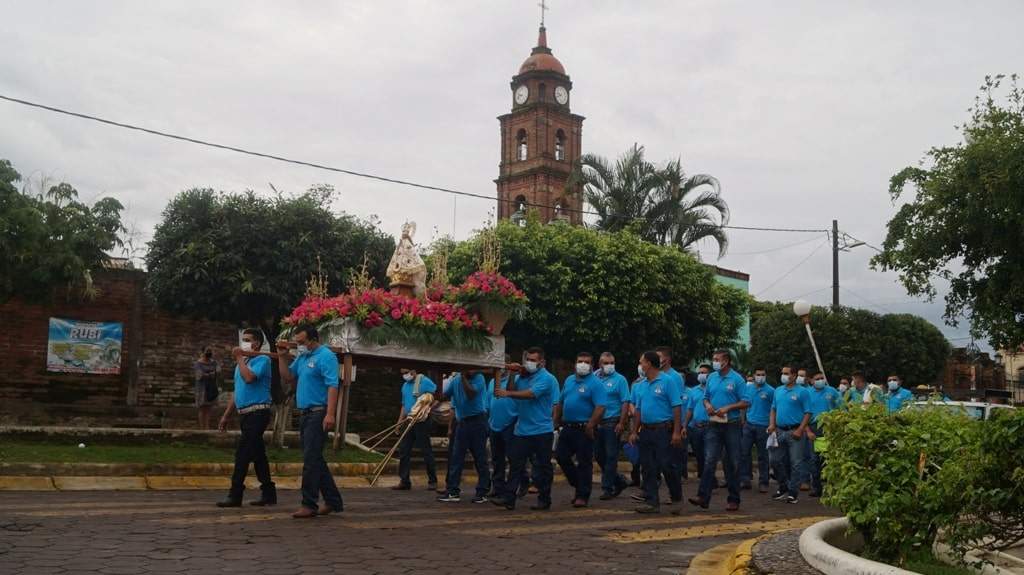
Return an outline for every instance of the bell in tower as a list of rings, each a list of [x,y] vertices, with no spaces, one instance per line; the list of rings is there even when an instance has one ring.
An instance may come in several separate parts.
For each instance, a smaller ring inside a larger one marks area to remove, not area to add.
[[[511,111],[498,117],[501,128],[501,157],[496,181],[498,197],[498,217],[522,220],[528,211],[535,211],[544,223],[559,219],[578,224],[582,222],[582,195],[580,185],[571,190],[567,186],[572,169],[581,154],[581,134],[584,117],[570,112],[572,83],[563,66],[547,45],[546,28],[541,23],[537,44],[511,81]]]

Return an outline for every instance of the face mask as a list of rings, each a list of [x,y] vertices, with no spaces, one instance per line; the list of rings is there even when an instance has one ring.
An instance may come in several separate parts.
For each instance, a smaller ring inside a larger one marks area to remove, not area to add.
[[[716,372],[720,371],[722,368],[722,363],[718,361],[714,361],[712,365],[712,369]]]
[[[698,381],[701,385],[705,384],[707,380],[708,374],[704,373],[699,373],[697,376]]]
[[[592,369],[590,363],[580,362],[575,365],[576,374],[579,376],[585,376],[590,374]]]
[[[766,376],[755,376],[754,380],[755,384],[759,386],[763,385],[766,381]]]
[[[838,389],[841,393],[845,393],[849,388],[850,387],[846,384],[840,384]]]
[[[814,388],[818,390],[822,390],[826,387],[827,383],[825,380],[815,380],[813,383]]]
[[[308,353],[309,350],[307,346],[302,344],[298,344],[300,345],[297,345],[296,350],[297,354],[302,355]]]
[[[787,374],[781,374],[780,377],[780,382],[784,385],[788,385],[790,380],[790,376]]]
[[[524,367],[528,373],[535,373],[539,368],[538,362],[532,361],[527,361],[524,363]]]
[[[646,376],[645,371],[642,365],[638,364],[637,372],[640,377],[644,377]]]
[[[253,351],[253,342],[247,341],[243,341],[242,343],[241,341],[240,349],[245,352],[249,352]]]
[[[805,385],[805,381],[806,381],[804,376],[800,376],[798,375],[796,379],[796,383],[799,385]]]
[[[406,373],[402,375],[404,381],[409,382],[410,382],[414,379],[414,375],[411,373]]]
[[[602,367],[602,372],[606,375],[610,375],[614,373],[615,371],[615,365],[613,364],[607,364],[603,366]]]
[[[895,391],[899,389],[900,385],[899,381],[894,380],[890,380],[887,382],[888,388],[891,391]]]

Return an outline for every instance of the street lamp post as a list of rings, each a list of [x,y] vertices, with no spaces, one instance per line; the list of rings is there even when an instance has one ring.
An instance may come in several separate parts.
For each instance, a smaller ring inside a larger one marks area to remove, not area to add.
[[[793,305],[793,311],[803,322],[814,353],[818,368],[821,373],[825,373],[823,366],[810,325],[810,318],[811,304],[803,300],[797,300]]]

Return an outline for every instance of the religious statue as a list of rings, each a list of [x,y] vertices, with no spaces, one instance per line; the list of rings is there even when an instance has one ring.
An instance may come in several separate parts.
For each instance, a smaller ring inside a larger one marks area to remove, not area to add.
[[[387,269],[387,275],[390,281],[390,286],[394,292],[409,296],[422,294],[425,289],[427,270],[425,263],[416,252],[412,238],[416,230],[416,223],[407,221],[402,227],[402,235]]]

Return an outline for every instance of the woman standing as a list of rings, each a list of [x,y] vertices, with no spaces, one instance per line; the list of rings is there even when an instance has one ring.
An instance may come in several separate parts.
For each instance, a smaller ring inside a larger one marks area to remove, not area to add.
[[[195,387],[195,404],[198,410],[199,428],[203,430],[210,429],[210,420],[213,406],[219,394],[218,380],[219,376],[219,364],[213,357],[213,349],[206,346],[198,360],[194,363],[193,368]]]

